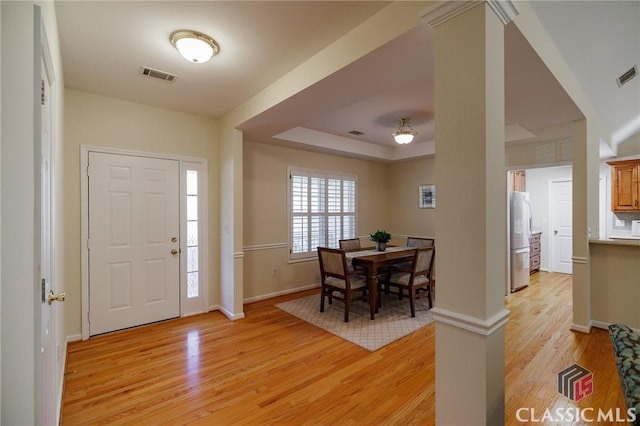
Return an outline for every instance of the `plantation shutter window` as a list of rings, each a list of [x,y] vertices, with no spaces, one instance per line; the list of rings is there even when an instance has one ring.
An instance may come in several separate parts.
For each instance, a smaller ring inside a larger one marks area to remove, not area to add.
[[[299,259],[317,257],[317,246],[323,246],[337,248],[339,239],[354,238],[356,234],[356,177],[301,169],[289,168],[290,220],[290,259]]]

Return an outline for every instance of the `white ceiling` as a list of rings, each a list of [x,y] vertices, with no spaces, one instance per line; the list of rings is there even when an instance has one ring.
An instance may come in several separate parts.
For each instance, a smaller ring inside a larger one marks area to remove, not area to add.
[[[375,1],[195,1],[152,1],[136,2],[56,1],[66,87],[190,113],[218,117],[241,103],[384,7],[389,2]],[[292,144],[310,149],[337,151],[345,154],[382,159],[399,159],[434,153],[432,29],[423,24],[298,94],[243,124],[242,128],[247,138],[270,143]],[[640,2],[622,1],[568,1],[534,2],[533,6],[593,104],[614,133],[640,129],[640,76],[619,89],[614,79],[635,64],[640,64]],[[511,23],[505,30],[506,125],[507,137],[520,143],[569,138],[570,122],[582,116],[516,28]],[[169,34],[178,29],[193,29],[213,36],[221,46],[221,53],[205,64],[193,64],[183,60],[168,41]],[[419,135],[409,147],[398,148],[390,137],[399,119],[408,116]],[[175,83],[168,83],[143,77],[138,73],[142,65],[179,75]],[[351,129],[363,132],[362,136],[350,135]]]

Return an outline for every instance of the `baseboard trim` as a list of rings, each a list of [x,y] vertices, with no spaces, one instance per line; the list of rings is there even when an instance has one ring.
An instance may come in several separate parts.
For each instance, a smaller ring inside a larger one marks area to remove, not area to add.
[[[248,304],[272,298],[279,296],[286,295],[320,287],[319,283],[309,285],[280,291],[266,294],[249,298],[244,299],[243,303]]]
[[[234,321],[245,318],[245,316],[244,312],[237,313],[235,314],[229,311],[223,307],[218,305],[217,311],[218,310],[226,316],[229,320]]]
[[[608,326],[611,324],[609,323],[598,321],[592,321],[590,322],[591,326],[592,326],[596,328],[608,330]]]
[[[575,331],[583,333],[588,334],[590,333],[593,322],[591,321],[587,326],[573,323],[570,328],[573,331]]]
[[[495,332],[499,328],[504,326],[508,320],[510,311],[504,308],[491,317],[485,320],[480,319],[441,308],[435,307],[431,309],[435,322],[440,322],[470,331],[481,335],[488,336]]]
[[[69,342],[81,341],[82,339],[82,335],[80,334],[72,334],[74,335],[70,335],[66,336],[65,343],[66,344],[71,343]]]
[[[608,332],[608,326],[615,323],[601,322],[603,321],[597,321],[593,320],[595,321],[591,321],[591,325],[594,327],[601,329],[607,330]],[[636,329],[632,327],[631,328],[632,330],[637,333],[640,333],[640,329]]]

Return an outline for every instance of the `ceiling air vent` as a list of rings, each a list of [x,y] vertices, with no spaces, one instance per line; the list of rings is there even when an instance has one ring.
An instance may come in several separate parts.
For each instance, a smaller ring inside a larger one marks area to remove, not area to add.
[[[173,82],[177,79],[177,75],[172,74],[162,71],[154,69],[147,67],[141,67],[141,71],[142,75],[162,80],[169,82]]]
[[[636,64],[635,66],[634,66],[619,77],[616,80],[618,87],[622,86],[632,79],[638,75],[638,69]]]
[[[351,130],[353,131],[347,132],[353,135],[358,136],[362,135],[365,133],[355,130]]]

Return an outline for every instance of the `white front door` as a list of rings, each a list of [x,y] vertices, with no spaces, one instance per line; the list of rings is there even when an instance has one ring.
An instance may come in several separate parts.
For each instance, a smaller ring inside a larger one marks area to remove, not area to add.
[[[89,323],[90,335],[98,334],[180,316],[179,282],[179,162],[175,160],[89,152]]]
[[[550,213],[551,247],[550,260],[551,272],[556,272],[572,274],[572,180],[562,180],[560,181],[552,181],[550,191]]]

